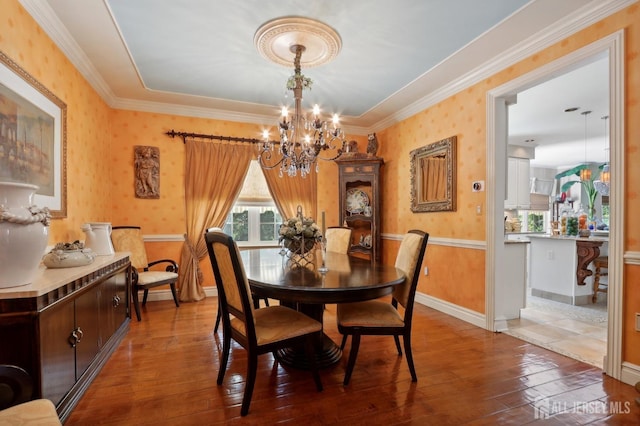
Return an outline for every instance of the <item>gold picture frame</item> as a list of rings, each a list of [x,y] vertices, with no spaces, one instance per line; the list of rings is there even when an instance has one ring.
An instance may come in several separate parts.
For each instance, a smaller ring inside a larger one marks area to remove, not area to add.
[[[411,176],[411,211],[416,212],[439,212],[456,210],[456,147],[457,137],[453,136],[411,151],[410,156],[411,166],[410,170]]]
[[[27,183],[39,186],[32,202],[39,207],[48,207],[53,218],[63,218],[67,216],[66,177],[66,104],[45,87],[4,53],[0,50],[0,181]]]

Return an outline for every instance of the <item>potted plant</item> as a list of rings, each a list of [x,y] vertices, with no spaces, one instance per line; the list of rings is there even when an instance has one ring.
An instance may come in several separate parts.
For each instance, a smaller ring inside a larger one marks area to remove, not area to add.
[[[584,180],[580,179],[581,170],[585,170],[590,168],[588,164],[581,164],[570,169],[555,175],[556,180],[557,179],[574,175],[578,176],[579,180],[570,180],[564,183],[561,188],[562,193],[568,191],[574,184],[578,183],[582,185],[587,195],[588,200],[587,205],[587,217],[590,222],[595,218],[595,202],[598,192],[594,183],[597,179],[601,170],[605,165],[604,163],[598,167],[598,173],[588,179]]]

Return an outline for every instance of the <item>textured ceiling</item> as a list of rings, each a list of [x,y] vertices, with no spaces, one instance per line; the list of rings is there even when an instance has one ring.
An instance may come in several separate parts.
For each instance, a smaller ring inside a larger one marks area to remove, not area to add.
[[[338,112],[347,131],[363,134],[383,127],[415,113],[449,90],[472,83],[473,74],[481,78],[483,70],[506,66],[499,61],[517,60],[516,50],[526,50],[555,28],[560,32],[599,9],[600,17],[615,0],[396,0],[291,0],[283,1],[247,0],[20,0],[112,107],[183,114],[273,124],[282,104],[292,104],[291,94],[286,94],[285,83],[294,68],[274,64],[263,58],[253,44],[254,33],[264,22],[284,16],[303,16],[320,20],[335,29],[342,39],[342,50],[332,62],[302,72],[315,81],[312,90],[305,93],[304,105],[318,103],[326,113]],[[544,145],[547,129],[540,129],[537,142]]]

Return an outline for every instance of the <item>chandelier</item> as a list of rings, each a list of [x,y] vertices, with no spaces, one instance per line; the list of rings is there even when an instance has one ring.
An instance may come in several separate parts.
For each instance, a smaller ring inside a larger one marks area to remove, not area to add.
[[[283,40],[289,41],[288,55],[294,54],[294,74],[287,79],[286,88],[294,93],[294,110],[290,116],[288,108],[283,106],[277,126],[279,141],[270,140],[268,130],[263,131],[263,140],[259,145],[258,163],[265,169],[273,169],[278,167],[280,176],[297,176],[299,171],[302,178],[314,170],[318,173],[319,167],[318,160],[332,161],[341,156],[347,144],[343,130],[339,126],[339,117],[335,113],[329,122],[321,117],[319,105],[315,105],[310,115],[302,107],[303,91],[311,88],[312,80],[301,73],[302,55],[308,48],[300,42],[290,42],[293,40],[306,39],[311,47],[311,65],[321,64],[334,57],[340,49],[340,39],[335,31],[321,22],[304,18],[281,18],[263,25],[257,32],[254,40],[259,50],[267,58],[282,64],[283,52],[279,52]]]

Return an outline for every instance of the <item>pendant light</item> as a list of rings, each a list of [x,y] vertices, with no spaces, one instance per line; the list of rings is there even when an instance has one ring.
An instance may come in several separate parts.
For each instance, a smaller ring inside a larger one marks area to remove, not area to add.
[[[609,144],[608,121],[609,116],[603,116],[602,119],[604,120],[605,128],[605,151],[607,151],[607,161],[603,166],[598,180],[594,181],[594,186],[598,192],[608,197],[610,189],[610,164],[609,158],[610,148]]]
[[[609,158],[610,147],[608,142],[609,138],[608,128],[607,124],[609,116],[603,116],[602,119],[604,120],[605,132],[605,142],[606,140],[605,149],[608,151],[607,156],[607,161],[602,170],[600,177],[600,181],[608,185],[610,181]]]
[[[580,181],[589,181],[591,178],[591,171],[588,167],[587,162],[587,117],[592,111],[583,111],[581,114],[585,117],[585,121],[584,128],[585,128],[584,135],[584,142],[585,158],[584,162],[585,168],[580,171]]]

